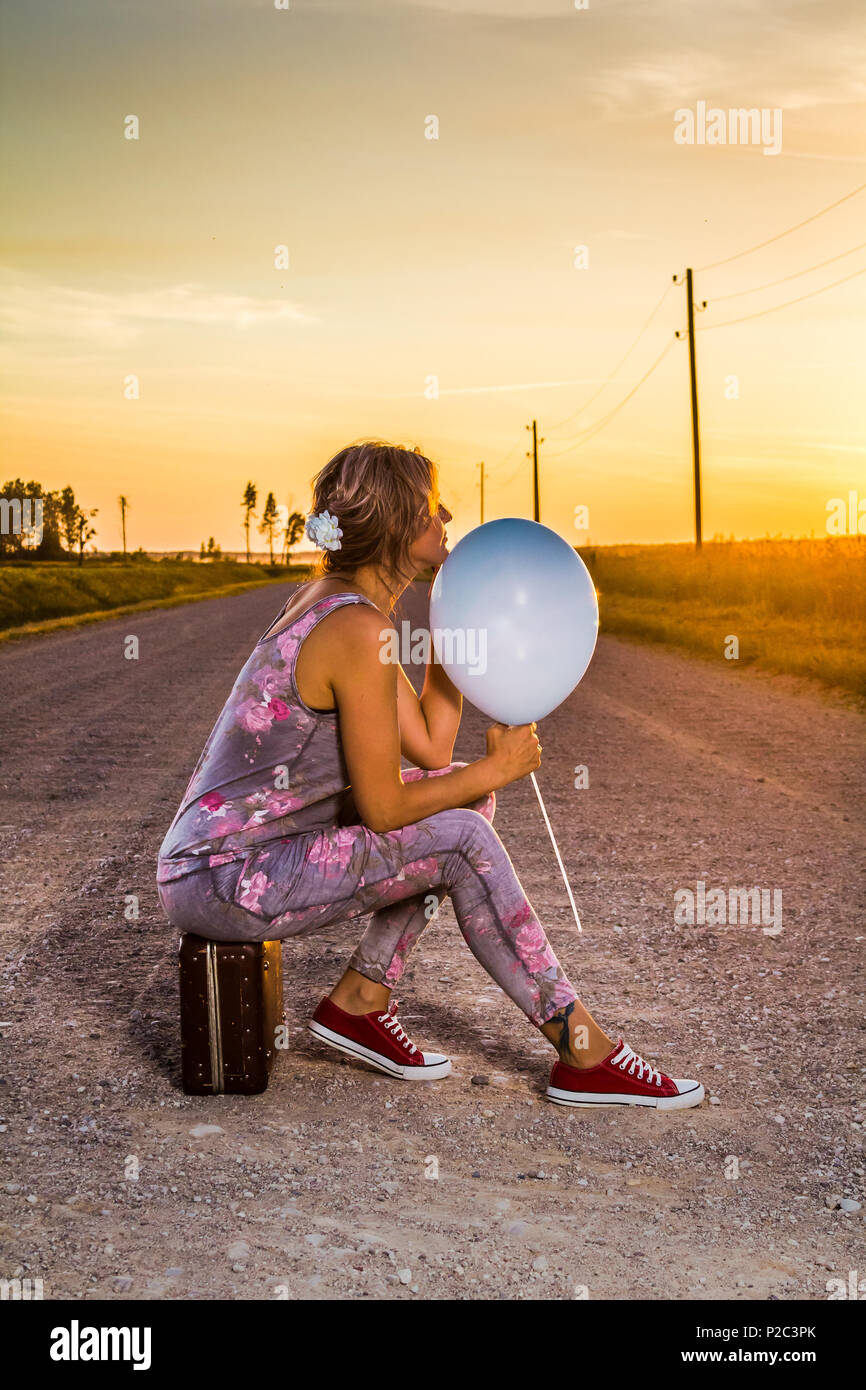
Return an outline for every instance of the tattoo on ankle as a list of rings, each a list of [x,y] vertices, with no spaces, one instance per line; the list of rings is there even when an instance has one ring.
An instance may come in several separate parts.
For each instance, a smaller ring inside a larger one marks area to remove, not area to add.
[[[563,1061],[570,1051],[570,1042],[568,1020],[574,1009],[575,1001],[571,1001],[551,1019],[551,1022],[559,1026],[560,1036],[555,1046],[560,1056]]]

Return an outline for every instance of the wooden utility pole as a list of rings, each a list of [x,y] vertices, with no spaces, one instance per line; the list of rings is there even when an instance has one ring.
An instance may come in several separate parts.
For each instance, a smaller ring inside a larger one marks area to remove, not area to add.
[[[698,374],[695,367],[695,292],[692,283],[691,264],[685,272],[685,295],[688,301],[688,369],[691,376],[692,410],[692,453],[695,463],[695,549],[699,551],[703,542],[701,512],[701,431],[698,424]]]
[[[126,513],[129,506],[128,499],[122,494],[118,499],[121,515],[123,553],[125,557],[127,552],[126,533]]]
[[[539,484],[538,469],[538,444],[545,442],[537,437],[537,423],[534,418],[531,424],[525,427],[532,430],[533,442],[532,458],[533,462],[533,503],[534,519],[536,523],[540,521]],[[527,457],[531,456],[527,452]]]
[[[693,270],[687,267],[684,280],[678,275],[673,276],[673,283],[685,283],[687,295],[687,333],[689,345],[690,384],[693,451],[694,496],[695,520],[695,550],[700,550],[702,546],[702,518],[699,423],[695,344],[694,315],[696,308],[702,310],[707,307],[707,301],[695,302],[693,284]],[[684,335],[678,330],[675,336],[680,338]]]
[[[484,470],[485,466],[483,461],[478,464],[480,471],[480,523],[484,525]]]

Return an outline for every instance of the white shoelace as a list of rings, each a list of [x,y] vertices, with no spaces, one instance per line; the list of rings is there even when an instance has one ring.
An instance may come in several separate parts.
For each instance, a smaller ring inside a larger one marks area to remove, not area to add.
[[[611,1059],[611,1065],[617,1065],[624,1071],[628,1068],[628,1073],[633,1076],[637,1070],[638,1080],[642,1081],[646,1079],[647,1083],[661,1086],[661,1073],[633,1051],[629,1045],[623,1043],[622,1048],[615,1057]],[[644,1078],[644,1068],[648,1074]]]
[[[413,1055],[417,1050],[405,1033],[396,1016],[397,1004],[395,1000],[390,1006],[387,1012],[379,1017],[379,1022],[383,1024],[386,1030],[390,1031],[397,1042],[402,1042],[404,1048],[408,1048]]]

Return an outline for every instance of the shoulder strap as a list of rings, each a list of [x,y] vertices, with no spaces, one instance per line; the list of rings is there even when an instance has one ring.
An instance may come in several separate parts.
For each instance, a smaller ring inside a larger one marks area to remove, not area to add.
[[[317,600],[281,630],[285,631],[313,615],[313,619],[305,631],[304,636],[322,618],[335,608],[354,603],[364,603],[376,609],[376,605],[367,596],[346,592],[343,592],[324,596]],[[284,614],[290,600],[287,600],[280,612],[259,640],[258,646],[271,635],[275,635],[275,631]]]

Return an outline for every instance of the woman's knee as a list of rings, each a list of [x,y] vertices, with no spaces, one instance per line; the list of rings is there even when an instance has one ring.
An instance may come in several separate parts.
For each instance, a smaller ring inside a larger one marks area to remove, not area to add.
[[[440,813],[435,819],[439,819],[451,838],[456,841],[455,847],[464,847],[468,844],[484,846],[500,843],[499,838],[486,815],[482,811],[466,806]]]

